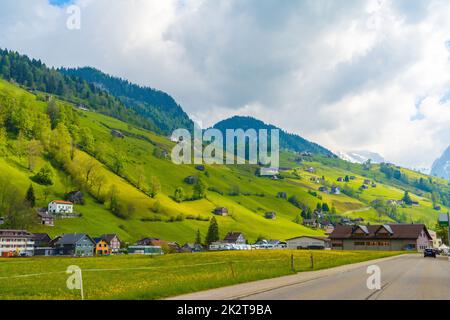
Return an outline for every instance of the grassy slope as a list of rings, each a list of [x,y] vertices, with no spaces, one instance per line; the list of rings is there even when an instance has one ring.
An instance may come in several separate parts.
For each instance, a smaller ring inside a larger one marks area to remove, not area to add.
[[[242,231],[252,241],[261,236],[284,239],[300,235],[321,235],[321,232],[301,226],[292,222],[299,213],[299,209],[293,206],[285,200],[277,199],[276,194],[281,191],[287,192],[288,196],[296,195],[300,199],[314,208],[317,203],[324,201],[335,206],[337,213],[355,217],[362,217],[371,222],[393,222],[387,217],[379,217],[375,210],[367,208],[370,201],[376,198],[400,199],[404,193],[401,189],[382,184],[377,187],[363,192],[359,200],[343,195],[338,196],[322,194],[323,201],[307,193],[308,190],[316,190],[320,186],[310,181],[311,174],[300,169],[301,179],[288,178],[278,181],[254,176],[255,167],[241,166],[207,166],[208,176],[191,166],[176,166],[169,160],[160,159],[152,155],[155,146],[170,151],[173,145],[168,139],[129,125],[115,119],[91,112],[79,112],[81,125],[90,128],[99,147],[103,150],[105,164],[98,162],[99,170],[103,172],[107,178],[105,189],[114,184],[119,188],[121,197],[134,204],[137,209],[130,220],[119,219],[110,213],[104,205],[100,205],[88,196],[86,205],[75,208],[84,215],[79,219],[58,221],[55,228],[36,226],[32,231],[46,232],[54,236],[62,233],[75,232],[86,232],[95,236],[104,233],[117,232],[125,241],[130,242],[148,235],[182,243],[194,240],[197,228],[205,235],[209,222],[185,219],[181,222],[145,222],[141,220],[157,216],[164,219],[181,214],[205,217],[212,216],[211,211],[217,206],[227,206],[232,213],[232,217],[218,217],[222,237],[228,231]],[[114,152],[126,155],[126,163],[122,174],[130,181],[137,182],[137,172],[142,171],[148,182],[154,176],[158,177],[162,185],[162,191],[155,200],[150,198],[121,177],[114,174],[104,165],[111,164]],[[191,175],[200,175],[209,186],[221,191],[224,195],[212,192],[208,192],[208,199],[178,204],[170,198],[176,188],[182,186],[188,195],[192,193],[192,187],[183,182],[184,178]],[[285,153],[282,157],[282,165],[303,168],[303,165],[313,165],[317,170],[316,176],[325,175],[328,181],[336,181],[337,177],[347,175],[356,175],[358,179],[350,184],[356,188],[361,185],[363,176],[353,173],[357,168],[349,164],[349,170],[327,166],[318,162],[305,163],[300,165],[288,160],[291,154]],[[25,161],[11,156],[7,158],[0,158],[1,175],[9,174],[24,194],[30,182],[29,177],[32,173],[25,168]],[[432,209],[429,200],[412,195],[414,199],[420,200],[421,207],[402,209],[416,221],[420,220],[433,224],[438,213]],[[34,101],[31,106],[44,110],[46,104],[35,100],[35,96],[1,80],[0,90],[16,97],[24,96]],[[46,200],[61,198],[64,193],[74,189],[67,181],[65,174],[54,169],[58,174],[53,194]],[[242,193],[249,193],[252,195],[232,197],[227,195],[232,186],[239,186]],[[124,139],[112,138],[110,128],[118,129],[129,135]],[[47,204],[42,195],[43,187],[35,185],[38,195],[38,204],[42,206]],[[92,157],[78,150],[75,160],[81,163]],[[278,215],[275,221],[265,219],[263,216],[266,211],[275,211]],[[160,202],[163,208],[162,214],[155,214],[152,210],[156,200]],[[42,158],[37,168],[47,161]],[[264,194],[263,198],[256,194]]]
[[[275,197],[276,193],[286,189],[283,185],[274,185],[270,180],[256,178],[252,172],[235,167],[215,166],[207,168],[210,177],[204,177],[207,184],[227,193],[231,185],[240,185],[242,192],[265,193],[264,205],[257,205],[260,197],[229,197],[210,192],[207,200],[190,202],[176,203],[169,197],[178,186],[183,186],[189,195],[193,188],[183,183],[185,176],[200,174],[193,166],[176,166],[169,160],[162,160],[153,156],[154,144],[170,150],[172,144],[167,139],[137,128],[133,128],[123,122],[92,112],[81,112],[81,125],[90,128],[95,137],[97,144],[102,144],[107,164],[111,160],[111,156],[118,152],[126,155],[126,163],[123,173],[130,181],[135,181],[137,169],[142,167],[148,182],[152,176],[157,176],[162,183],[162,193],[155,199],[160,202],[164,209],[163,218],[181,214],[208,217],[212,216],[211,211],[217,206],[228,206],[233,213],[233,217],[218,217],[220,229],[222,235],[231,230],[244,232],[252,242],[259,236],[283,239],[299,235],[318,235],[322,233],[291,222],[298,213],[298,209]],[[115,217],[104,206],[97,203],[88,196],[86,206],[76,206],[76,211],[83,214],[82,218],[58,221],[55,228],[37,226],[31,229],[35,232],[46,232],[54,236],[62,233],[75,232],[85,232],[95,235],[107,232],[116,232],[126,241],[130,242],[145,236],[160,237],[164,239],[177,241],[181,243],[194,240],[197,228],[205,235],[209,222],[185,219],[181,222],[144,222],[140,219],[156,216],[151,210],[155,201],[137,189],[125,180],[109,171],[103,164],[98,163],[98,170],[103,172],[107,178],[105,189],[114,184],[119,188],[121,197],[134,204],[137,210],[130,220],[123,220]],[[10,175],[24,194],[31,181],[29,177],[33,174],[25,168],[25,159],[21,160],[11,156],[0,159],[1,174]],[[52,198],[59,199],[65,193],[75,188],[67,184],[67,176],[54,168],[59,177],[52,188],[54,192],[46,201],[43,197],[43,187],[34,184],[38,197],[38,205],[43,206]],[[1,80],[0,90],[16,97],[24,95],[29,99],[34,99],[34,96]],[[144,138],[128,137],[122,140],[111,137],[110,128],[115,128]],[[279,218],[275,221],[264,219],[262,214],[268,210],[279,212]],[[75,161],[81,164],[91,157],[85,153],[78,151],[75,156]],[[37,101],[31,106],[44,109],[45,105]],[[36,168],[40,168],[46,161],[43,157]]]
[[[170,255],[156,257],[118,256],[80,259],[64,258],[0,259],[0,300],[13,299],[80,299],[80,291],[69,291],[66,286],[68,276],[65,272],[68,266],[77,265],[82,269],[84,289],[86,299],[156,299],[240,283],[292,274],[290,263],[291,254],[295,255],[295,272],[311,271],[310,254],[314,255],[314,270],[322,269],[379,258],[397,255],[397,252],[381,252],[301,251],[282,251],[262,250],[264,251],[226,252]],[[13,277],[31,273],[40,275],[18,279]]]

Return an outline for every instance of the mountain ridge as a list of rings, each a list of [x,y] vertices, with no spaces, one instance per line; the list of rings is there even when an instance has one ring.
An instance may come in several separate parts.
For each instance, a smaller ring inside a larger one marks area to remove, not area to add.
[[[263,129],[269,130],[268,135],[270,139],[270,130],[275,129],[280,130],[280,149],[288,150],[296,152],[309,152],[329,156],[335,156],[331,151],[316,143],[309,141],[298,135],[289,133],[282,129],[274,125],[266,123],[254,117],[248,116],[235,116],[219,121],[212,127],[225,133],[226,129],[241,129],[245,130],[252,129],[258,130]]]

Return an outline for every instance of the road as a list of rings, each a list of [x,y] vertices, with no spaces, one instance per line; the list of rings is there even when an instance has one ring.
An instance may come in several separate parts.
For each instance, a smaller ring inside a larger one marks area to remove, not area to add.
[[[430,258],[425,258],[421,255],[406,255],[349,265],[326,270],[307,272],[279,278],[259,281],[175,297],[174,299],[189,300],[397,300],[450,300],[450,262],[446,257]],[[366,283],[369,276],[366,269],[371,265],[376,265],[380,267],[381,273],[381,290],[369,290]]]

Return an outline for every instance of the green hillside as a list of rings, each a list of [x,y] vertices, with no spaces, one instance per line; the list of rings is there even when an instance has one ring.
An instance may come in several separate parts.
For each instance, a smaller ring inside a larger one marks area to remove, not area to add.
[[[303,217],[299,214],[314,210],[317,204],[326,203],[330,209],[325,218],[333,222],[340,217],[363,218],[370,223],[401,221],[423,222],[434,227],[438,212],[434,208],[437,202],[442,203],[446,198],[433,199],[432,194],[445,194],[448,186],[446,180],[432,179],[433,190],[430,194],[415,187],[415,180],[430,178],[401,168],[404,181],[388,179],[378,166],[363,167],[325,156],[304,156],[286,151],[281,154],[283,170],[278,180],[256,176],[257,166],[206,166],[203,172],[192,166],[175,166],[169,158],[173,143],[166,138],[111,117],[96,112],[79,110],[76,106],[55,98],[44,102],[39,92],[31,93],[9,82],[0,80],[0,121],[2,128],[0,135],[0,216],[5,217],[7,227],[25,227],[34,232],[46,232],[53,236],[71,232],[84,232],[95,236],[104,233],[117,233],[128,243],[143,237],[156,237],[181,243],[194,241],[198,229],[205,236],[214,207],[227,207],[231,214],[227,217],[217,217],[221,236],[230,231],[242,231],[251,242],[260,237],[283,239],[301,235],[323,235],[323,231],[307,228],[301,225]],[[22,201],[31,183],[35,191],[37,207],[45,207],[50,200],[62,199],[67,192],[80,189],[86,194],[86,204],[74,207],[82,216],[75,219],[57,220],[54,228],[40,226],[31,217],[35,212],[15,204]],[[375,205],[374,201],[401,200],[405,190],[409,191],[413,200],[419,201],[419,206],[396,207],[395,213]],[[184,182],[189,175],[199,178],[206,187],[206,197],[194,200],[195,187]],[[35,175],[47,165],[53,173],[53,185],[48,186],[36,183]],[[331,195],[317,191],[320,185],[339,186],[347,192],[338,195]],[[378,185],[362,192],[358,189],[368,177]],[[181,187],[185,196],[183,201],[177,202],[173,198],[176,189]],[[267,220],[263,214],[269,211],[277,212],[277,220]],[[337,182],[337,178],[352,175],[355,179],[348,182]],[[276,198],[279,192],[287,193],[289,200]],[[112,130],[119,130],[125,138],[114,137]],[[310,178],[326,179],[318,184]],[[312,166],[316,172],[311,173],[304,170]],[[441,212],[448,208],[441,204]]]

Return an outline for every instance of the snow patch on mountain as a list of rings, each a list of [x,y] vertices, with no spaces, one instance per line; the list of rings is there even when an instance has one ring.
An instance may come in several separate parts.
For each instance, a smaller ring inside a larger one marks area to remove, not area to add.
[[[353,163],[357,163],[361,164],[365,162],[370,159],[372,163],[381,163],[385,162],[385,160],[382,156],[377,153],[369,151],[363,150],[359,150],[361,151],[346,151],[348,152],[340,151],[336,152],[337,155],[342,159]]]

